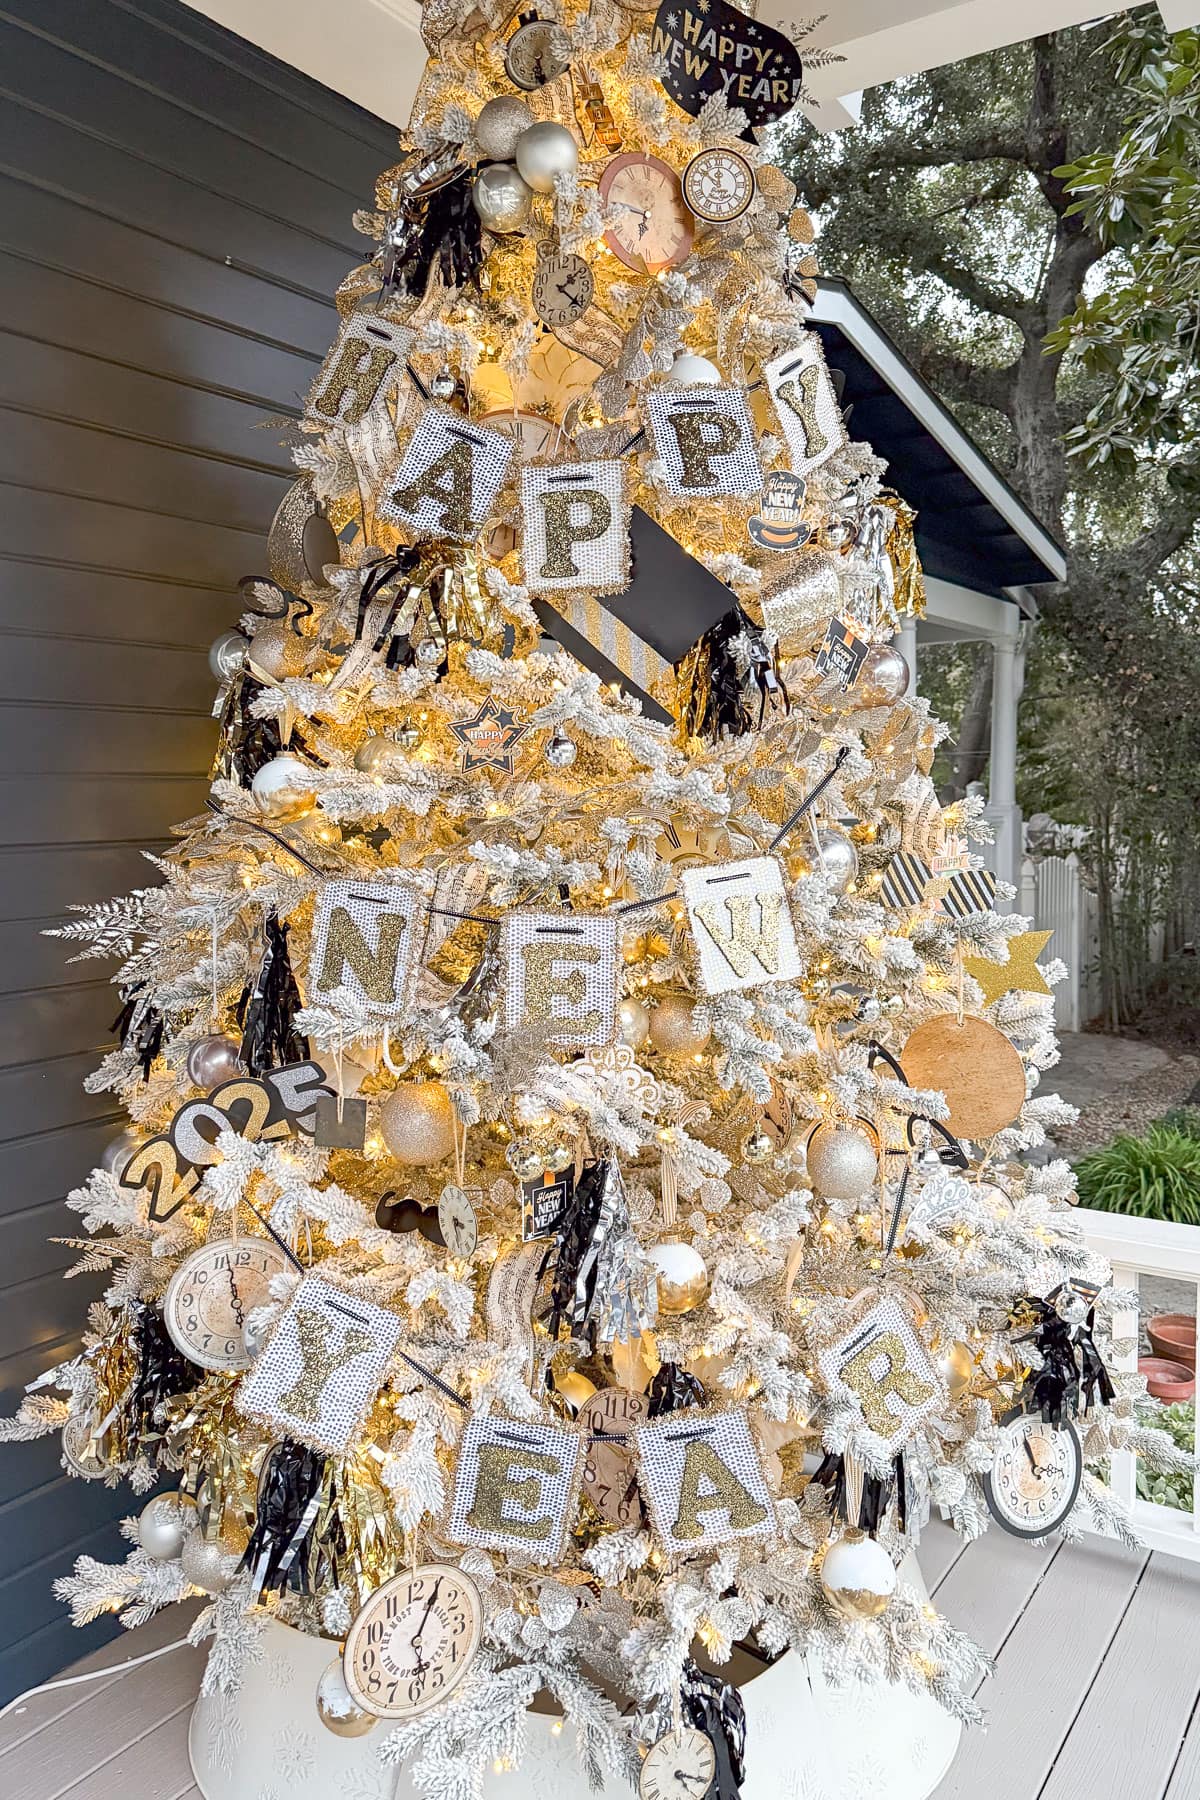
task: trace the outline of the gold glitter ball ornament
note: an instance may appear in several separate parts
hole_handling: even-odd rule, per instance
[[[851,1530],[828,1548],[821,1569],[821,1583],[826,1596],[842,1617],[854,1621],[864,1621],[879,1617],[885,1612],[895,1591],[897,1582],[896,1572],[889,1555],[877,1541]]]
[[[224,1540],[206,1538],[203,1531],[197,1526],[184,1541],[180,1555],[181,1571],[191,1586],[211,1595],[215,1595],[225,1592],[236,1577],[240,1562],[240,1553]]]
[[[264,674],[277,680],[300,674],[306,662],[306,645],[286,621],[270,621],[257,629],[249,644],[248,657],[251,663]]]
[[[665,1316],[680,1316],[692,1310],[704,1300],[708,1290],[708,1270],[701,1253],[683,1239],[662,1239],[647,1250],[647,1258],[657,1271],[657,1290],[659,1310]]]
[[[375,1715],[360,1708],[346,1685],[341,1658],[336,1656],[324,1669],[318,1681],[316,1692],[316,1710],[322,1724],[337,1737],[348,1739],[362,1737],[372,1730],[377,1721]]]
[[[695,1000],[688,994],[663,994],[651,1011],[649,1025],[650,1042],[659,1053],[665,1055],[693,1055],[701,1053],[709,1043],[710,1027],[698,1023],[695,1018]]]
[[[411,1166],[436,1164],[451,1156],[455,1145],[455,1112],[449,1093],[441,1082],[407,1083],[386,1096],[380,1105],[380,1123],[383,1137],[389,1152],[396,1161]]]

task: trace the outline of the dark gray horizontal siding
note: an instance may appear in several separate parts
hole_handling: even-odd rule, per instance
[[[101,1275],[62,1281],[74,1253],[51,1241],[79,1229],[65,1202],[121,1122],[110,1095],[86,1095],[81,1084],[108,1047],[117,1002],[107,962],[70,963],[71,945],[40,935],[70,908],[156,879],[142,852],[167,847],[171,824],[202,809],[214,732],[206,645],[238,616],[237,578],[263,569],[265,527],[291,475],[286,435],[337,324],[331,293],[364,251],[350,220],[397,149],[389,128],[171,0],[13,0],[0,7],[0,1386],[6,1411],[25,1382],[75,1349],[88,1303],[104,1289]],[[120,1555],[114,1519],[136,1505],[130,1495],[65,1477],[54,1443],[0,1449],[0,1698],[50,1674],[114,1627],[108,1621],[74,1634],[50,1590],[77,1554]]]

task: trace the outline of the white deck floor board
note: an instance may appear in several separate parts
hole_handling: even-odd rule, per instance
[[[963,1541],[950,1527],[935,1516],[923,1530],[917,1554],[917,1559],[930,1595],[934,1594],[964,1549]]]
[[[937,1609],[975,1640],[989,1657],[996,1657],[1062,1545],[1058,1539],[1039,1546],[1016,1541],[994,1528],[970,1545],[957,1558],[936,1590]]]

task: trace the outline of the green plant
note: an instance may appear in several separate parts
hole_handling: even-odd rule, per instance
[[[1139,1460],[1136,1479],[1137,1497],[1190,1513],[1193,1503],[1193,1476],[1190,1472],[1173,1471],[1161,1472],[1150,1470]],[[1195,1401],[1191,1401],[1152,1408],[1139,1408],[1138,1417],[1142,1424],[1167,1432],[1177,1447],[1191,1455],[1193,1447],[1195,1426]]]
[[[1154,1124],[1141,1137],[1121,1136],[1082,1159],[1076,1168],[1081,1203],[1092,1208],[1195,1225],[1200,1224],[1200,1138],[1162,1124]]]
[[[1158,1122],[1163,1127],[1200,1140],[1200,1107],[1186,1104],[1169,1110]]]

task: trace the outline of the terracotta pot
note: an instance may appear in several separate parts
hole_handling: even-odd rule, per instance
[[[1196,1317],[1181,1313],[1166,1313],[1152,1316],[1147,1323],[1147,1333],[1155,1356],[1182,1363],[1194,1373],[1196,1366]]]
[[[1182,1403],[1194,1398],[1196,1387],[1195,1371],[1178,1361],[1156,1356],[1144,1356],[1138,1358],[1138,1371],[1147,1378],[1147,1388],[1151,1396],[1165,1403]]]

